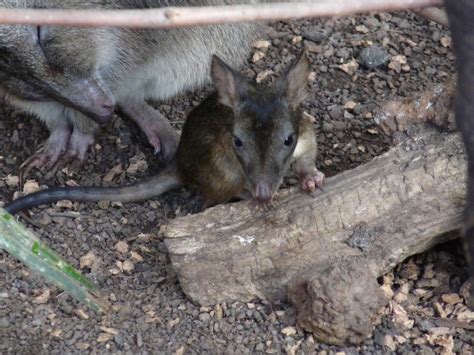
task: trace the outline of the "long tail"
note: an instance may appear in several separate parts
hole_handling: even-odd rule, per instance
[[[168,169],[153,177],[145,181],[136,184],[123,187],[62,187],[46,189],[27,195],[9,203],[2,207],[12,215],[20,211],[41,205],[48,204],[62,200],[67,200],[81,202],[96,202],[104,200],[123,202],[134,202],[141,201],[158,196],[168,191],[181,187],[182,184],[174,167]]]

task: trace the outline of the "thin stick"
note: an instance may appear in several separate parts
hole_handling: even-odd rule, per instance
[[[430,7],[426,8],[415,10],[415,12],[424,17],[430,20],[447,27],[448,25],[448,18],[446,12],[442,9],[434,7]]]
[[[233,5],[210,7],[172,7],[155,9],[111,10],[102,9],[80,10],[48,9],[10,9],[4,8],[0,10],[0,24],[56,25],[63,26],[92,27],[115,26],[134,28],[168,28],[185,27],[195,25],[203,25],[257,21],[282,20],[298,19],[313,17],[324,17],[341,16],[370,11],[392,11],[421,8],[442,5],[442,0],[323,0],[307,2],[285,2],[269,4],[239,5]]]

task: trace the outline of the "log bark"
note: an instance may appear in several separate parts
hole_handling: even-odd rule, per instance
[[[364,165],[328,179],[324,192],[319,192],[313,197],[294,189],[281,192],[275,207],[266,210],[249,201],[217,206],[198,214],[175,219],[162,228],[172,263],[184,292],[193,301],[202,305],[209,305],[231,300],[248,301],[255,298],[271,300],[289,299],[298,311],[297,321],[305,329],[314,333],[320,340],[336,344],[362,342],[371,332],[370,316],[386,301],[379,290],[376,277],[384,274],[406,258],[457,236],[454,232],[460,228],[465,194],[465,158],[462,142],[456,134],[442,134],[433,130],[426,130],[418,136],[410,139]]]

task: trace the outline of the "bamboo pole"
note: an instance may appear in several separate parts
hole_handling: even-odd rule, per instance
[[[108,312],[110,308],[109,304],[99,293],[95,285],[41,241],[40,242],[39,238],[4,210],[0,207],[0,249],[3,249],[15,257],[33,270],[37,272],[75,298],[96,312]]]

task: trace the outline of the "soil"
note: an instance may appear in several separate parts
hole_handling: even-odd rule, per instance
[[[209,307],[198,307],[185,298],[173,271],[158,227],[167,220],[197,211],[200,201],[183,189],[140,204],[93,204],[65,203],[33,209],[29,221],[22,220],[48,244],[96,283],[114,305],[115,312],[100,317],[82,306],[4,252],[0,252],[0,353],[152,353],[317,353],[321,354],[386,353],[472,353],[474,315],[466,307],[467,275],[458,243],[444,245],[409,259],[379,281],[391,302],[374,319],[375,333],[360,346],[337,347],[320,344],[313,337],[296,326],[294,310],[287,303],[272,304],[259,300],[249,303],[227,303]],[[272,24],[263,36],[251,55],[243,70],[246,76],[271,79],[272,74],[279,74],[304,46],[308,50],[314,73],[304,109],[318,120],[314,126],[319,138],[318,168],[330,176],[368,161],[390,148],[391,139],[378,129],[373,119],[375,111],[386,100],[410,96],[439,82],[444,82],[453,77],[453,59],[448,31],[409,12],[394,14],[383,13],[333,20],[312,20]],[[135,125],[118,117],[98,135],[96,144],[81,165],[73,164],[54,173],[50,171],[32,171],[27,178],[44,185],[124,185],[157,173],[163,166]],[[7,176],[19,176],[20,166],[47,138],[48,132],[33,119],[4,105],[0,110],[0,197],[9,202],[17,189]],[[158,106],[179,128],[186,115],[212,89],[208,87],[200,92],[183,96]],[[293,184],[297,180],[290,175],[284,184]]]

